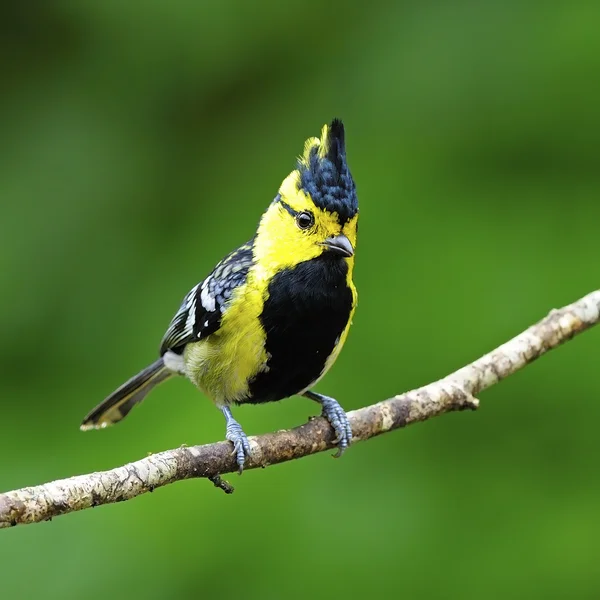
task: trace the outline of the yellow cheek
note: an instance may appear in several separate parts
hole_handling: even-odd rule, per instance
[[[275,204],[270,207],[263,217],[260,224],[258,234],[255,240],[254,253],[258,270],[268,277],[273,275],[283,268],[294,266],[300,262],[308,260],[317,256],[322,252],[322,248],[315,243],[315,236],[301,230],[297,227],[293,218],[283,209]]]
[[[356,248],[357,234],[357,228],[358,214],[357,214],[345,224],[343,228],[343,232],[349,240],[354,248]]]

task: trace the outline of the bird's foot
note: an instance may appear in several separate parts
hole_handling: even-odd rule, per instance
[[[329,422],[333,428],[336,435],[337,453],[334,455],[336,458],[341,456],[351,443],[352,437],[352,430],[346,413],[336,399],[310,391],[305,393],[305,396],[322,404],[322,414]]]
[[[221,409],[226,419],[226,439],[232,442],[233,446],[233,453],[236,457],[236,461],[238,465],[239,474],[243,473],[243,469],[246,458],[250,455],[251,449],[248,438],[239,423],[234,419],[230,410],[228,407],[222,407]]]

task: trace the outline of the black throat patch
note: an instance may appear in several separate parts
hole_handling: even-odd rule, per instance
[[[249,384],[249,397],[241,402],[258,403],[278,400],[296,394],[312,384],[322,374],[326,362],[336,345],[348,322],[352,307],[352,293],[347,284],[347,261],[332,254],[327,253],[319,257],[299,264],[295,268],[285,270],[275,275],[269,285],[269,294],[259,319],[266,333],[265,349],[270,357],[267,364],[268,370],[258,374]]]

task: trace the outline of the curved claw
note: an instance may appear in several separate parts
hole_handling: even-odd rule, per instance
[[[247,437],[241,426],[233,417],[230,410],[225,407],[221,409],[225,416],[227,421],[226,428],[226,439],[232,442],[233,446],[233,450],[231,454],[236,456],[236,461],[238,465],[238,471],[241,475],[243,471],[245,461],[252,451]]]
[[[334,457],[339,458],[352,442],[352,432],[349,420],[344,410],[341,406],[335,399],[325,396],[321,396],[320,401],[323,408],[322,414],[331,424],[336,434],[336,442],[338,449]]]
[[[232,442],[233,446],[232,455],[235,455],[240,474],[242,473],[246,457],[250,455],[251,450],[249,442],[246,435],[239,424],[235,423],[235,425],[228,425],[226,432],[226,439]]]

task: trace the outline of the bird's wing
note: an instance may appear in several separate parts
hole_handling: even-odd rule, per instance
[[[219,329],[222,316],[225,311],[235,289],[245,283],[249,269],[252,265],[252,244],[250,243],[239,248],[224,258],[207,278],[195,286],[185,297],[179,309],[173,318],[162,340],[160,351],[161,356],[170,349],[179,350],[188,343],[204,339]]]

